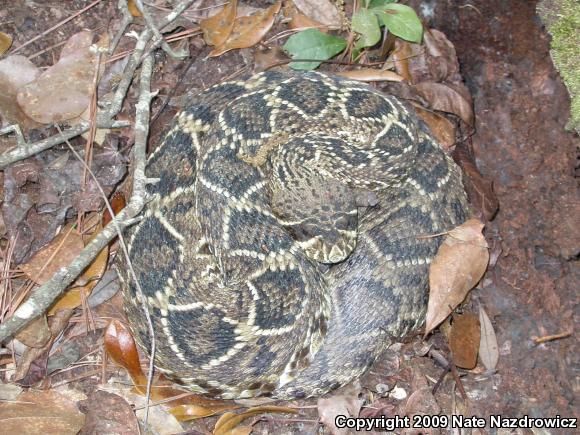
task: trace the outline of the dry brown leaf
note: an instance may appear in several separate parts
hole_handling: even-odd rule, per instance
[[[105,332],[104,341],[105,348],[108,354],[115,363],[126,369],[134,384],[139,393],[144,394],[146,390],[147,378],[143,372],[140,365],[139,356],[135,342],[131,333],[122,323],[117,320],[113,320],[109,325]]]
[[[470,202],[478,212],[478,216],[489,222],[495,215],[499,207],[499,202],[494,192],[492,183],[483,177],[476,165],[472,153],[465,142],[459,142],[453,152],[453,157],[456,162],[463,170],[464,175],[463,180],[465,188]]]
[[[440,145],[448,152],[455,144],[456,129],[454,124],[442,115],[426,109],[418,105],[413,104],[418,115],[428,126],[431,132],[435,137]]]
[[[48,323],[46,315],[45,314],[28,325],[17,334],[15,338],[27,346],[34,348],[43,348],[48,342],[52,335]]]
[[[268,8],[260,11],[246,17],[240,17],[235,20],[233,29],[226,42],[218,46],[210,52],[209,57],[214,57],[222,54],[230,50],[251,47],[258,43],[270,29],[274,23],[276,15],[279,11],[282,3],[278,2]]]
[[[499,350],[496,335],[492,324],[488,316],[483,307],[480,307],[479,312],[479,319],[481,330],[481,338],[479,348],[479,356],[483,364],[487,370],[495,370],[499,359]]]
[[[359,70],[355,70],[338,72],[337,75],[348,78],[354,80],[365,82],[380,81],[384,81],[399,82],[405,79],[398,74],[392,71],[387,70],[369,69],[361,69]]]
[[[429,279],[430,293],[426,318],[425,334],[429,333],[443,321],[465,298],[467,294],[477,283],[481,278],[486,270],[489,259],[488,245],[482,233],[484,224],[476,219],[471,219],[460,226],[450,231],[441,245],[429,269]]]
[[[120,192],[115,192],[110,200],[110,206],[115,216],[126,206],[126,199],[124,195]],[[110,214],[108,208],[103,212],[102,223],[103,227],[107,225],[112,219]]]
[[[49,124],[79,117],[86,109],[90,103],[97,59],[97,54],[90,49],[93,37],[91,32],[86,31],[72,36],[61,52],[60,60],[41,74],[37,79],[21,88],[17,96],[18,103],[28,116],[40,123]]]
[[[472,313],[466,313],[466,314],[454,316],[449,337],[449,344],[453,357],[453,361],[456,366],[466,369],[472,369],[476,366],[478,351],[480,343],[480,325],[478,317]]]
[[[395,66],[396,72],[404,78],[408,82],[412,83],[412,77],[410,69],[410,59],[416,56],[420,53],[420,46],[397,38],[395,41],[395,49],[392,54],[392,60]]]
[[[316,28],[325,33],[329,32],[328,31],[328,27],[317,21],[305,15],[298,10],[292,1],[286,1],[283,7],[283,10],[285,18],[290,20],[288,24],[288,27],[293,30],[299,29],[300,30],[310,28]]]
[[[246,419],[259,414],[268,413],[298,414],[297,409],[293,408],[278,406],[262,406],[251,408],[241,413],[227,412],[219,418],[215,425],[213,435],[232,435],[242,433],[248,433],[246,427],[240,428],[240,432],[236,431],[239,424]]]
[[[12,55],[0,61],[0,114],[8,123],[16,123],[26,130],[32,128],[39,126],[39,124],[26,115],[17,103],[17,94],[19,89],[23,86],[33,81],[41,74],[41,70],[25,57],[20,55]]]
[[[336,3],[330,0],[293,0],[294,3],[298,10],[308,17],[331,28],[339,28],[343,25],[340,13],[336,5]]]
[[[34,281],[36,284],[41,285],[48,281],[56,271],[72,262],[84,248],[84,244],[81,237],[74,229],[72,224],[68,224],[61,231],[51,242],[40,250],[31,258],[29,262],[21,265],[20,267],[30,280]]]
[[[48,312],[49,315],[53,315],[60,310],[65,309],[72,309],[81,305],[83,298],[87,298],[102,276],[106,268],[109,256],[109,248],[105,247],[97,256],[89,266],[77,280],[72,288],[65,293]]]
[[[131,406],[122,396],[101,390],[97,390],[92,392],[86,400],[80,402],[81,410],[85,412],[86,416],[86,421],[81,433],[78,435],[95,435],[99,434],[132,435],[139,433],[139,424]]]
[[[75,403],[62,395],[50,390],[46,391],[38,391],[30,390],[20,395],[14,403],[0,403],[0,425],[2,433],[21,434],[25,435],[29,434],[56,435],[77,434],[84,424],[85,418],[84,414],[79,411]]]
[[[231,0],[229,4],[225,6],[222,10],[215,15],[201,21],[200,26],[203,32],[205,41],[208,45],[217,46],[224,44],[232,32],[236,18],[237,4],[237,0]]]
[[[461,89],[458,86],[433,82],[421,82],[414,86],[419,95],[424,98],[433,109],[454,114],[458,116],[468,125],[472,127],[474,118],[471,98]]]
[[[361,392],[361,386],[358,380],[348,385],[337,390],[330,395],[318,399],[317,405],[319,417],[322,423],[331,431],[333,435],[344,435],[350,433],[350,430],[346,428],[338,428],[335,423],[335,420],[338,415],[344,415],[352,417],[358,417],[363,401],[359,396]]]
[[[72,310],[62,310],[55,315],[50,317],[48,321],[51,335],[50,339],[43,348],[38,348],[31,347],[26,350],[21,358],[13,379],[24,385],[32,385],[36,383],[45,376],[46,361],[48,357],[48,353],[56,336],[57,338],[68,324],[73,312]],[[31,371],[32,363],[42,358],[41,364],[42,370]]]
[[[7,52],[10,48],[11,47],[13,42],[13,38],[9,35],[3,32],[0,32],[0,56]]]

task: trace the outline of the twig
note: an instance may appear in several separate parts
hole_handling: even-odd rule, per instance
[[[138,38],[137,42],[130,59],[126,66],[121,79],[119,83],[112,102],[109,108],[109,114],[110,118],[114,117],[120,112],[123,102],[133,78],[134,72],[136,71],[143,59],[142,55],[148,42],[149,42],[152,36],[152,31],[147,27]],[[163,18],[158,25],[158,29],[162,29],[176,19],[183,11],[189,7],[194,0],[184,0],[176,6],[173,11]]]
[[[155,41],[160,43],[161,47],[167,54],[173,58],[179,59],[183,59],[188,56],[187,52],[183,50],[179,52],[174,51],[164,39],[160,31],[157,27],[148,11],[144,6],[141,0],[132,0],[142,14],[145,21],[148,27],[153,33]]]
[[[117,6],[123,17],[123,20],[118,31],[110,45],[109,50],[109,54],[112,55],[116,49],[120,40],[124,33],[126,28],[133,22],[134,18],[130,12],[128,8],[127,0],[119,0]]]
[[[84,133],[90,129],[90,124],[84,121],[83,123],[43,140],[33,143],[19,143],[18,146],[0,155],[0,170],[15,162],[25,159],[50,148],[72,138]],[[102,119],[97,121],[97,128],[120,128],[130,126],[131,123],[127,121],[107,121]],[[1,135],[6,129],[0,131]]]
[[[564,338],[566,338],[572,335],[572,331],[568,331],[557,334],[549,335],[548,335],[540,337],[532,337],[532,341],[533,340],[535,344],[539,344]]]

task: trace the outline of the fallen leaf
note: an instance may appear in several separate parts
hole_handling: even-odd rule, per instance
[[[278,2],[265,10],[261,10],[249,16],[237,18],[234,23],[233,29],[225,42],[217,46],[209,53],[209,57],[214,57],[222,54],[230,50],[251,47],[258,43],[270,29],[274,23],[276,15],[279,11],[281,7],[281,2]]]
[[[79,435],[115,434],[116,435],[131,435],[139,433],[139,425],[134,412],[129,403],[119,395],[104,391],[96,390],[90,394],[88,398],[84,401],[80,402],[80,407],[86,414],[86,421]]]
[[[215,435],[232,435],[240,433],[250,433],[243,427],[240,432],[236,431],[239,424],[246,419],[259,414],[268,413],[298,414],[298,409],[279,406],[261,406],[259,407],[251,408],[241,413],[227,412],[219,418],[215,425],[213,433]]]
[[[452,149],[456,141],[456,129],[454,124],[449,120],[440,114],[426,109],[416,104],[413,104],[418,115],[427,125],[439,144],[448,152]]]
[[[40,125],[29,117],[26,114],[17,103],[17,95],[20,88],[36,79],[42,72],[25,57],[20,55],[12,55],[0,61],[0,114],[8,123],[15,123],[27,130]]]
[[[479,217],[487,221],[492,220],[499,208],[499,202],[493,188],[493,184],[485,178],[479,171],[475,163],[473,155],[468,144],[464,142],[459,142],[452,154],[455,161],[463,170],[463,182],[470,202],[478,212]]]
[[[48,124],[76,118],[89,106],[93,89],[93,84],[97,59],[97,54],[91,50],[93,34],[88,30],[72,36],[63,49],[59,61],[45,71],[35,80],[22,87],[18,92],[17,99],[19,105],[26,114],[39,123]]]
[[[12,46],[13,38],[9,35],[3,32],[0,32],[0,56],[7,52],[10,48]]]
[[[294,3],[298,10],[308,17],[331,28],[337,29],[342,26],[342,18],[335,2],[328,0],[293,0]]]
[[[318,399],[317,406],[319,417],[322,423],[330,430],[333,435],[344,435],[352,432],[346,428],[338,428],[335,423],[335,420],[338,415],[345,415],[351,417],[358,417],[363,401],[359,396],[361,392],[361,386],[359,381],[357,380],[337,390],[330,395]]]
[[[0,425],[3,433],[26,434],[54,435],[77,434],[84,424],[85,416],[77,408],[76,404],[62,395],[50,390],[46,391],[37,391],[31,390],[21,394],[14,403],[0,403]]]
[[[495,370],[499,359],[499,350],[496,335],[492,324],[485,310],[480,305],[479,314],[479,319],[481,330],[481,338],[479,348],[479,357],[483,364],[487,370]]]
[[[453,361],[458,367],[470,370],[476,367],[478,351],[480,344],[480,324],[478,316],[472,313],[468,313],[461,315],[457,315],[453,317],[453,322],[449,336],[449,344],[453,357]]]
[[[472,126],[474,117],[471,98],[462,91],[460,91],[458,87],[447,84],[431,82],[421,82],[414,86],[419,95],[424,98],[432,109],[455,114],[460,117],[467,125]]]
[[[394,63],[396,72],[402,76],[406,80],[412,83],[412,77],[410,69],[410,60],[420,52],[420,46],[417,44],[412,44],[404,40],[397,39],[395,42],[395,49],[392,54],[392,59]]]
[[[220,12],[200,22],[200,27],[204,35],[204,39],[208,45],[217,46],[224,44],[232,32],[236,16],[237,8],[237,0],[231,0]]]
[[[380,81],[387,81],[398,82],[404,80],[402,76],[392,71],[387,70],[367,69],[361,69],[357,70],[343,71],[335,74],[347,78],[354,80],[365,82]]]
[[[105,348],[108,354],[115,363],[126,369],[134,384],[139,393],[144,394],[146,390],[147,378],[141,368],[138,351],[135,342],[131,333],[122,323],[117,320],[113,320],[109,325],[105,332],[104,341]]]
[[[29,262],[20,265],[20,267],[29,279],[40,285],[46,283],[54,274],[59,269],[66,266],[75,259],[85,246],[81,237],[74,229],[72,224],[67,224],[53,240],[34,255]]]
[[[467,222],[452,230],[446,236],[430,266],[429,273],[429,281],[430,293],[426,318],[425,335],[429,333],[445,319],[465,298],[468,292],[474,287],[484,274],[489,260],[489,252],[487,243],[481,231],[485,225],[476,219],[469,219]]]
[[[75,282],[71,288],[62,296],[58,300],[50,309],[48,314],[51,315],[63,309],[74,309],[82,304],[82,300],[90,295],[93,289],[97,284],[105,271],[108,263],[109,253],[109,247],[107,246],[101,251]],[[84,245],[88,244],[94,237],[96,237],[102,228],[100,225],[93,233],[89,239]]]
[[[15,338],[27,346],[34,348],[41,348],[45,346],[51,338],[51,334],[46,315],[43,315],[28,325],[17,334]]]
[[[58,337],[68,324],[73,312],[72,310],[61,310],[55,315],[50,317],[48,320],[50,331],[50,340],[41,348],[28,347],[24,352],[13,377],[14,380],[19,382],[20,385],[26,386],[30,386],[35,384],[45,377],[46,373],[46,364],[49,352],[56,337]]]
[[[125,208],[126,204],[126,199],[122,192],[115,192],[110,200],[110,205],[114,215],[117,215],[121,210]],[[108,208],[106,208],[103,214],[102,221],[102,226],[104,227],[113,219],[109,212]]]
[[[292,1],[286,1],[283,7],[284,15],[289,21],[288,26],[290,29],[297,30],[295,29],[301,30],[309,28],[317,28],[325,33],[328,31],[328,27],[312,18],[300,12]]]

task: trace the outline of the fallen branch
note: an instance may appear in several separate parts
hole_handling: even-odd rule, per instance
[[[27,143],[19,139],[16,147],[0,155],[0,170],[15,162],[25,159],[55,146],[86,132],[90,130],[90,123],[83,122],[83,123],[50,137],[40,141],[32,143]],[[132,125],[127,121],[97,121],[97,128],[120,128]],[[2,132],[9,132],[5,128]]]

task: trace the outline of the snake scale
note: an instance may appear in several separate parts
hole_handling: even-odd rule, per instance
[[[381,93],[364,84],[319,73],[280,72],[270,71],[239,81],[224,82],[202,92],[176,116],[159,147],[148,158],[146,175],[159,181],[147,187],[151,199],[141,221],[127,232],[130,257],[147,301],[140,302],[122,259],[118,268],[123,281],[127,313],[139,345],[147,352],[151,345],[143,309],[148,308],[154,323],[156,346],[155,367],[192,391],[222,398],[240,398],[264,395],[284,399],[321,395],[360,376],[390,344],[423,323],[426,309],[428,267],[442,240],[441,234],[466,220],[467,204],[459,169],[443,151],[409,107],[399,99]]]

